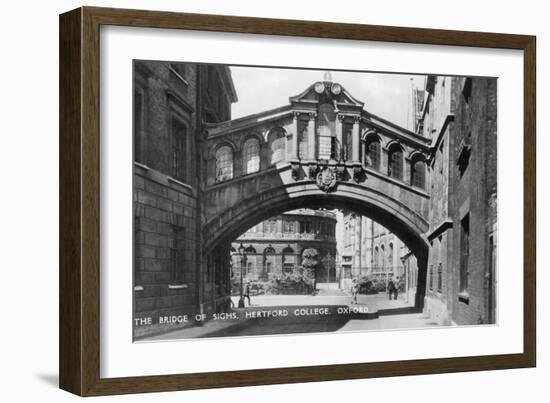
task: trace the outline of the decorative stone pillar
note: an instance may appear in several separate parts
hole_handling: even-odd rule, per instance
[[[345,117],[344,115],[339,114],[337,115],[336,126],[336,141],[337,145],[335,158],[338,162],[339,161],[343,160],[343,152],[344,148],[343,139],[343,121]]]
[[[360,161],[360,133],[359,126],[360,116],[354,116],[354,121],[352,131],[352,162],[355,163],[359,163]]]
[[[315,129],[315,119],[316,115],[314,112],[310,112],[309,114],[308,131],[308,159],[311,160],[315,160],[316,158],[316,149],[317,145]]]
[[[297,112],[293,112],[293,126],[292,135],[291,146],[290,161],[295,161],[299,159],[299,154],[298,139],[299,135],[298,130],[298,125],[299,113]]]

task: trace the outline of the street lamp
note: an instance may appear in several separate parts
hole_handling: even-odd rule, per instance
[[[244,270],[246,262],[246,254],[245,252],[246,250],[242,243],[241,243],[239,247],[238,246],[238,251],[241,256],[241,263],[240,284],[240,297],[238,303],[238,308],[243,308],[245,307],[243,287],[243,278]]]

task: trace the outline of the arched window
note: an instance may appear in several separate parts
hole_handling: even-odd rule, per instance
[[[380,261],[379,249],[378,246],[376,246],[374,252],[374,257],[375,265],[378,269],[381,266]]]
[[[294,249],[293,251],[292,247],[288,246],[284,248],[282,252],[284,254],[294,254]]]
[[[329,104],[323,104],[319,106],[318,127],[317,129],[318,133],[318,155],[319,159],[334,159],[335,157],[336,146],[335,129],[336,113],[333,105]]]
[[[243,150],[243,160],[244,174],[250,174],[259,171],[260,167],[260,144],[257,138],[250,138],[244,143]]]
[[[421,156],[414,156],[411,162],[411,185],[418,188],[425,189],[426,166],[424,161]]]
[[[375,138],[370,138],[365,144],[365,151],[364,155],[365,155],[364,161],[365,165],[373,169],[378,170],[380,169],[381,153],[381,146],[379,141]]]
[[[273,272],[275,265],[276,261],[275,250],[270,244],[269,246],[265,248],[263,253],[264,255],[263,259],[264,261],[264,271],[263,275],[264,279],[267,279],[268,275]]]
[[[388,266],[392,267],[393,265],[393,260],[394,248],[393,243],[391,243],[389,244],[388,257]]]
[[[388,175],[393,178],[400,180],[403,180],[403,152],[400,146],[395,144],[390,147],[388,154]]]
[[[384,269],[387,265],[386,264],[386,258],[387,258],[385,254],[385,246],[383,245],[381,245],[381,264]]]
[[[233,151],[231,147],[227,146],[221,146],[216,152],[216,182],[219,182],[232,179],[233,177]]]
[[[273,165],[285,161],[285,146],[286,140],[284,131],[280,128],[276,128],[271,131],[268,136],[269,158],[270,164]]]

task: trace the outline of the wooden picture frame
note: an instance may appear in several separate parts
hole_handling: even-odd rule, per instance
[[[536,42],[534,36],[320,22],[240,17],[87,7],[83,7],[60,15],[60,337],[60,388],[79,395],[86,396],[303,382],[487,370],[532,367],[536,365],[536,151],[535,145],[536,114]],[[522,50],[524,54],[524,223],[523,353],[496,355],[300,367],[116,378],[100,378],[99,256],[100,232],[99,112],[100,29],[102,25],[160,28],[325,38]]]

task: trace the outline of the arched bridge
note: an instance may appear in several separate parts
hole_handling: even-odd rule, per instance
[[[400,237],[421,260],[428,249],[424,235],[428,231],[429,187],[426,162],[430,149],[430,140],[370,113],[338,83],[323,81],[312,85],[299,95],[291,98],[288,105],[253,115],[211,126],[206,135],[205,145],[208,157],[206,163],[207,181],[203,198],[204,241],[205,251],[232,240],[250,227],[271,216],[294,208],[309,207],[342,208],[352,210],[376,220]]]

